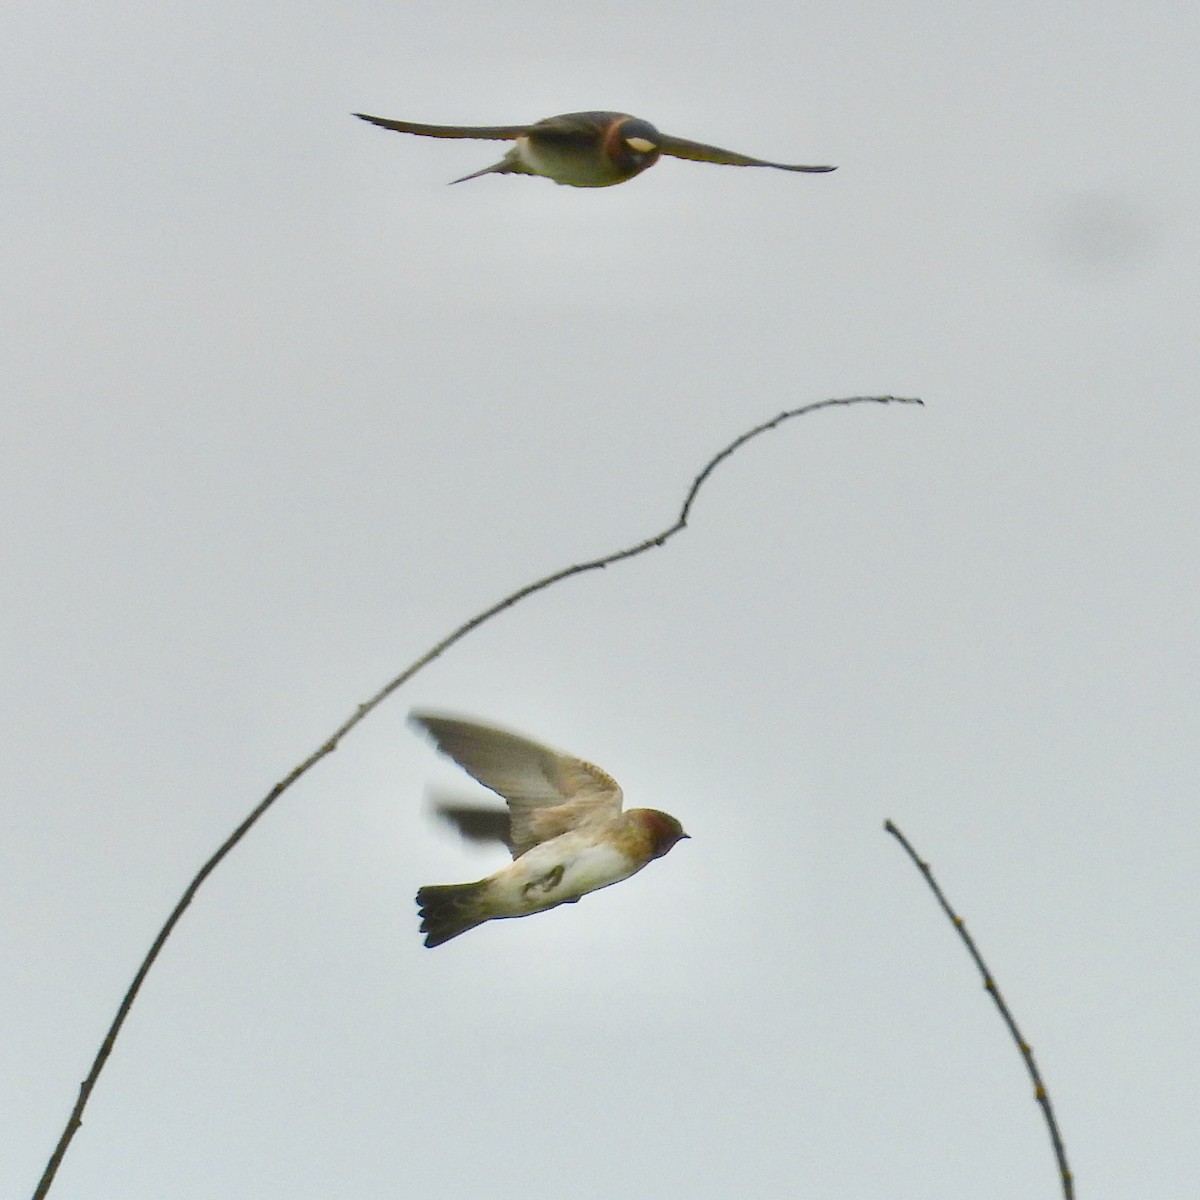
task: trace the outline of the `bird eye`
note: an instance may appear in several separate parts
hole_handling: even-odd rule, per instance
[[[627,146],[636,151],[643,154],[649,153],[657,148],[654,143],[644,138],[635,136],[625,139]]]

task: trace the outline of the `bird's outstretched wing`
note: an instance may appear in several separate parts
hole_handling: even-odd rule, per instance
[[[836,170],[836,166],[785,164],[756,158],[717,147],[684,139],[663,135],[659,147],[663,154],[678,158],[726,165],[768,167],[790,171],[814,173],[824,173]]]
[[[434,798],[433,811],[445,821],[454,826],[462,837],[468,841],[482,844],[499,843],[511,849],[511,817],[508,809],[466,803],[456,800]]]
[[[545,746],[508,731],[467,720],[428,713],[413,713],[410,720],[430,734],[439,750],[453,759],[478,781],[504,798],[511,812],[511,844],[514,857],[518,857],[534,845],[597,820],[606,820],[620,812],[623,796],[615,780],[595,765]]]
[[[387,129],[429,137],[489,140],[513,140],[525,133],[529,127],[524,125],[480,127],[431,125],[388,119],[356,112],[355,117]]]

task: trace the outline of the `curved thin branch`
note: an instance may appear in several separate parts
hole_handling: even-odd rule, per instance
[[[920,858],[901,831],[888,819],[884,824],[885,831],[895,837],[921,872],[941,907],[960,936],[983,978],[985,990],[989,993],[1021,1054],[1033,1083],[1035,1100],[1042,1108],[1056,1159],[1065,1200],[1074,1200],[1073,1177],[1068,1166],[1064,1145],[1057,1124],[1049,1095],[1038,1070],[1031,1047],[1022,1034],[992,975],[961,918],[950,905],[935,879],[928,863]]]
[[[365,702],[320,746],[273,787],[197,872],[166,920],[137,971],[104,1038],[65,1127],[32,1198],[42,1200],[47,1195],[68,1146],[82,1122],[82,1114],[145,979],[166,942],[203,883],[274,802],[317,763],[335,750],[342,739],[397,689],[473,630],[526,598],[569,577],[603,568],[661,545],[685,528],[697,493],[718,465],[748,441],[789,420],[824,408],[865,403],[923,404],[920,399],[885,396],[864,396],[823,400],[788,410],[740,435],[715,455],[692,481],[677,519],[669,528],[625,549],[557,571],[523,587],[465,622],[416,660]]]

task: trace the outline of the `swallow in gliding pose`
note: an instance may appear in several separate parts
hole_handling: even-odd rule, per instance
[[[583,112],[554,116],[529,125],[475,127],[430,125],[382,118],[359,113],[353,115],[384,128],[428,137],[512,141],[516,144],[496,163],[451,182],[456,183],[491,173],[541,175],[565,185],[580,187],[604,187],[627,181],[653,165],[663,155],[697,161],[740,166],[767,167],[796,172],[823,173],[837,169],[832,166],[793,165],[764,160],[661,133],[647,121],[626,114],[609,112]]]

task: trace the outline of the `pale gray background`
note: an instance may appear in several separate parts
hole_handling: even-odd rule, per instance
[[[441,1198],[1028,1197],[1058,1194],[1047,1138],[1022,1068],[963,951],[882,822],[891,815],[930,858],[984,946],[1041,1059],[1085,1197],[1187,1197],[1200,1174],[1197,889],[1197,227],[1196,10],[1180,4],[1018,4],[978,11],[959,4],[7,5],[2,19],[4,693],[0,1195],[29,1194],[136,962],[193,870],[271,785],[392,674],[463,618],[536,575],[635,540],[668,522],[705,457],[745,427],[804,400],[882,390],[925,397],[926,410],[860,408],[806,417],[740,453],[702,495],[691,532],[655,555],[557,588],[491,624],[402,692],[278,806],[200,895],[143,993],[56,1185],[57,1198],[411,1196]],[[403,723],[417,704],[484,715],[596,760],[639,802],[677,813],[694,838],[629,883],[537,919],[489,926],[433,953],[421,948],[412,896],[418,884],[476,878],[500,859],[463,846],[429,814],[427,788],[460,781]],[[766,156],[841,165],[825,178],[665,161],[627,186],[590,192],[499,176],[446,188],[502,148],[404,138],[353,121],[353,109],[433,122],[509,122],[587,107],[627,109],[675,133]]]

